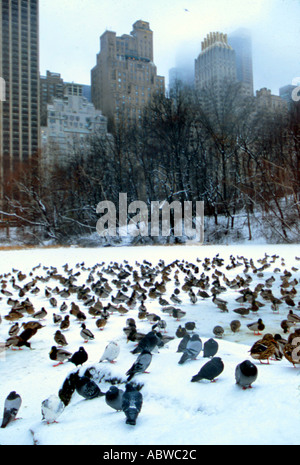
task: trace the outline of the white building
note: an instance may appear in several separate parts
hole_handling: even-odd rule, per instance
[[[42,128],[43,159],[50,164],[55,161],[65,163],[72,157],[76,149],[82,147],[86,147],[90,136],[95,135],[105,138],[107,135],[107,119],[100,110],[96,110],[93,104],[88,101],[82,94],[80,90],[82,86],[72,83],[66,87],[63,99],[54,99],[52,104],[47,104],[47,127]]]

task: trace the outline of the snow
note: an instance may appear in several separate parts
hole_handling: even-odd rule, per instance
[[[25,348],[19,351],[8,350],[0,355],[1,390],[0,395],[0,410],[10,391],[15,390],[22,396],[22,404],[18,415],[19,419],[0,431],[0,445],[7,445],[146,445],[189,445],[216,444],[240,445],[266,444],[299,445],[300,371],[299,364],[296,369],[285,359],[265,365],[251,359],[248,350],[259,337],[249,331],[246,325],[261,317],[266,325],[265,332],[283,334],[279,324],[287,315],[289,307],[283,303],[278,314],[273,313],[268,302],[257,312],[241,318],[232,310],[240,305],[234,301],[241,294],[230,288],[219,296],[228,301],[229,313],[222,313],[210,299],[199,299],[195,305],[191,304],[187,293],[181,290],[182,309],[187,313],[180,322],[162,312],[157,300],[146,300],[147,311],[159,314],[167,323],[168,335],[174,336],[178,325],[190,321],[196,321],[196,329],[203,342],[213,336],[213,326],[222,325],[226,331],[219,341],[219,355],[226,367],[215,383],[205,381],[190,383],[191,378],[207,360],[200,354],[197,359],[178,366],[179,355],[176,351],[180,341],[177,337],[154,354],[147,373],[135,375],[134,381],[142,384],[143,406],[135,426],[126,425],[124,413],[115,411],[107,406],[103,397],[92,400],[84,400],[76,392],[56,423],[49,425],[42,421],[41,402],[51,395],[57,394],[68,374],[76,369],[69,362],[54,368],[49,353],[57,327],[53,324],[52,313],[58,313],[61,302],[77,302],[87,316],[86,325],[95,334],[95,340],[84,344],[80,334],[80,326],[71,315],[71,328],[65,333],[68,343],[67,350],[73,353],[83,344],[90,357],[80,372],[94,365],[103,377],[99,385],[104,393],[110,386],[108,379],[115,377],[125,381],[125,374],[137,357],[130,352],[134,347],[134,342],[127,343],[123,330],[127,317],[135,317],[138,330],[145,333],[151,330],[151,323],[137,318],[138,306],[123,316],[113,313],[103,331],[97,329],[94,320],[75,293],[66,299],[56,295],[59,308],[52,308],[44,293],[45,286],[64,288],[57,280],[51,280],[47,283],[38,282],[39,295],[27,294],[37,311],[45,307],[48,313],[42,329],[32,338],[32,350]],[[217,268],[231,280],[238,275],[243,276],[244,265],[226,270],[226,265],[230,264],[230,256],[252,258],[256,266],[260,267],[259,259],[277,254],[279,258],[259,277],[249,269],[252,278],[251,289],[273,275],[276,279],[271,288],[275,296],[280,297],[280,278],[284,271],[300,267],[300,262],[295,259],[299,252],[299,245],[257,245],[213,246],[154,246],[103,248],[54,248],[1,251],[0,274],[12,273],[2,278],[7,282],[7,290],[12,291],[11,275],[17,276],[17,270],[27,273],[27,277],[20,285],[24,285],[35,276],[47,276],[47,267],[56,267],[59,273],[64,273],[63,266],[67,262],[74,273],[80,271],[76,285],[83,284],[91,271],[87,269],[99,263],[96,272],[114,262],[125,265],[124,259],[138,271],[137,262],[150,261],[154,267],[161,259],[167,265],[177,259],[199,265],[199,276],[203,272],[211,277],[215,269],[203,270],[202,265],[205,258],[218,256],[224,259],[224,266]],[[252,388],[245,391],[235,384],[235,366],[248,358],[258,366],[258,377]],[[116,363],[98,362],[107,344],[112,339],[120,344],[121,350]],[[0,305],[2,320],[0,327],[0,341],[7,340],[10,323],[3,318],[9,311],[7,297],[3,296]],[[242,326],[238,333],[232,334],[229,324],[233,319],[240,319]],[[168,299],[174,290],[173,283],[169,282],[164,297]],[[300,271],[292,271],[294,279],[300,280]],[[180,271],[179,278],[182,286],[184,274]],[[41,268],[29,273],[40,263]],[[84,262],[84,268],[75,265]],[[281,272],[273,273],[276,266]],[[26,316],[24,322],[33,319]],[[110,281],[115,277],[106,275]],[[114,287],[113,296],[118,291]],[[294,301],[299,302],[299,294]],[[103,304],[110,302],[108,297]],[[172,278],[177,267],[171,273]],[[16,292],[12,298],[18,298]],[[299,284],[294,287],[299,290]]]

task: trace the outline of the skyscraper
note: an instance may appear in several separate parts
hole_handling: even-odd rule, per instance
[[[21,161],[26,161],[36,153],[39,147],[39,137],[40,125],[39,104],[40,100],[39,91],[39,0],[0,0],[0,76],[5,80],[6,94],[6,100],[0,103],[0,180],[2,185],[5,178],[13,171],[14,165]]]
[[[103,114],[117,122],[122,118],[126,121],[136,122],[141,118],[142,110],[155,91],[164,91],[165,85],[164,77],[158,76],[156,67],[153,62],[153,35],[148,22],[140,20],[134,23],[132,32],[118,37],[115,32],[107,31],[100,37],[100,51],[97,57],[97,63],[91,72],[92,101],[96,108],[101,110]]]
[[[216,97],[221,96],[225,83],[230,82],[236,82],[236,63],[235,52],[228,43],[226,34],[211,31],[203,41],[201,45],[201,51],[198,57],[195,61],[195,88],[200,93],[205,89],[211,89]]]
[[[250,33],[247,29],[241,28],[232,33],[228,37],[228,41],[229,45],[233,48],[236,54],[236,62],[237,80],[242,83],[243,89],[246,95],[253,96],[253,74],[252,51],[252,42]]]

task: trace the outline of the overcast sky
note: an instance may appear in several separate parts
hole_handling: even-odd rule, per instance
[[[243,26],[251,30],[253,47],[254,90],[267,87],[278,95],[280,86],[292,83],[292,80],[300,75],[300,0],[40,0],[40,70],[42,75],[48,70],[60,73],[65,81],[73,81],[84,84],[90,84],[90,70],[96,63],[96,55],[100,49],[99,38],[106,29],[114,31],[119,35],[131,33],[133,22],[140,19],[150,22],[150,26],[154,34],[154,59],[159,75],[165,76],[167,84],[169,69],[186,61],[192,68],[195,60],[201,50],[201,42],[208,33],[216,31],[230,33]]]

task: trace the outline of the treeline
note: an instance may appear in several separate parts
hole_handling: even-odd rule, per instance
[[[156,95],[147,107],[137,124],[131,125],[123,118],[110,125],[111,136],[105,139],[95,136],[84,146],[74,147],[67,162],[49,165],[41,169],[39,157],[20,167],[19,172],[8,183],[2,210],[3,221],[13,220],[24,226],[30,226],[38,241],[50,239],[62,244],[72,237],[94,233],[99,216],[96,212],[97,203],[104,200],[111,200],[118,207],[119,193],[127,193],[129,202],[140,199],[150,205],[152,201],[205,201],[205,215],[212,217],[217,226],[221,215],[226,218],[226,229],[230,232],[235,226],[236,215],[242,212],[245,216],[248,228],[248,239],[252,238],[252,214],[258,214],[266,229],[279,241],[298,241],[300,233],[300,103],[295,101],[287,112],[256,105],[256,99],[244,97],[238,84],[225,85],[221,97],[211,88],[199,96],[191,89],[178,84],[168,96]]]

